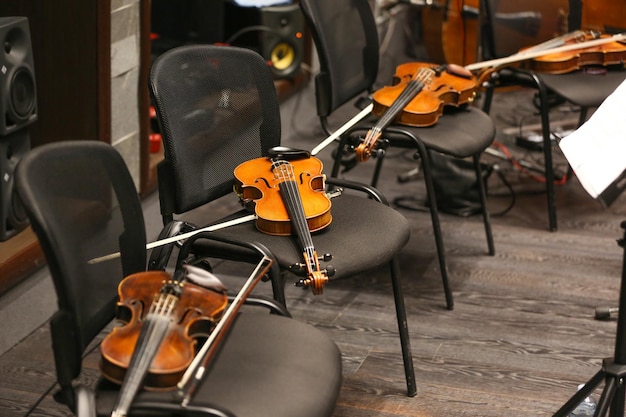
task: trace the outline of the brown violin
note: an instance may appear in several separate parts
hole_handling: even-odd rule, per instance
[[[322,172],[322,162],[305,151],[295,150],[289,148],[280,147],[270,150],[270,157],[256,158],[241,164],[233,170],[236,181],[235,191],[245,206],[253,207],[257,216],[256,225],[259,230],[265,233],[284,236],[295,234],[303,247],[304,265],[295,265],[293,269],[297,274],[300,269],[308,277],[297,284],[310,287],[315,294],[320,294],[324,285],[333,271],[331,266],[322,271],[319,263],[319,259],[313,244],[311,232],[319,231],[330,225],[332,220],[330,200],[325,192],[325,178]],[[322,259],[327,261],[332,257],[327,253]]]
[[[560,42],[560,45],[581,45],[580,49],[574,49],[569,51],[552,53],[545,54],[522,62],[523,67],[539,72],[554,74],[561,74],[571,72],[589,66],[602,66],[623,65],[626,60],[626,45],[622,40],[616,39],[613,36],[593,31],[576,31],[555,39]],[[596,40],[601,39],[607,40],[607,42],[591,46],[585,47],[588,41]]]
[[[112,417],[122,417],[126,415],[134,397],[139,389],[158,390],[173,390],[183,374],[194,358],[197,337],[208,335],[221,316],[227,304],[225,289],[218,284],[212,289],[205,288],[183,279],[184,275],[174,279],[165,271],[149,271],[133,274],[125,278],[119,285],[118,319],[124,322],[123,326],[116,327],[102,340],[100,368],[104,378],[122,385],[117,403],[112,413]]]
[[[442,65],[414,62],[410,62],[397,66],[393,85],[384,87],[374,92],[373,97],[374,106],[372,112],[379,118],[375,126],[369,131],[364,139],[356,148],[357,160],[366,161],[371,155],[373,149],[385,128],[394,122],[412,126],[430,126],[436,123],[446,105],[458,106],[474,101],[478,80],[471,72],[456,64]]]

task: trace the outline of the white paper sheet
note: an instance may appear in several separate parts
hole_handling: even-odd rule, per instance
[[[589,119],[586,123],[560,141],[560,147],[583,187],[593,198],[597,198],[626,171],[626,82],[624,82],[608,97]]]

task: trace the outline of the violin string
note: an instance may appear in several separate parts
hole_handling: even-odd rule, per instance
[[[432,68],[426,67],[418,70],[399,95],[381,116],[375,126],[368,131],[363,141],[363,145],[369,150],[375,145],[381,135],[383,130],[389,126],[396,118],[399,113],[419,94],[426,84],[431,82],[435,72]]]
[[[411,80],[402,92],[386,112],[381,116],[379,125],[381,130],[388,126],[395,118],[398,112],[402,110],[415,96],[421,92],[425,85],[431,81],[434,71],[430,68],[421,68],[418,72],[414,80]]]
[[[276,175],[278,180],[280,180],[279,185],[280,190],[284,193],[283,198],[291,219],[295,223],[294,226],[310,264],[309,266],[313,271],[315,258],[314,251],[314,247],[311,236],[308,230],[308,226],[303,208],[302,201],[298,188],[292,164],[287,161],[276,161]]]
[[[123,384],[124,389],[120,391],[120,395],[116,405],[115,410],[124,414],[129,408],[146,375],[149,368],[170,326],[171,320],[171,315],[178,302],[178,297],[170,293],[165,294],[161,293],[153,299],[148,313],[136,344]]]
[[[284,198],[286,204],[291,218],[295,221],[297,231],[306,230],[303,228],[308,228],[302,206],[302,202],[295,178],[293,167],[289,162],[283,161],[279,168],[280,177],[281,181],[279,185],[286,198]],[[305,237],[300,237],[304,246],[310,246],[312,243]]]

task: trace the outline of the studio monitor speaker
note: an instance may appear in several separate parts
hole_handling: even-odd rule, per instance
[[[290,5],[261,7],[261,24],[268,29],[263,35],[262,47],[261,48],[263,57],[270,63],[273,73],[276,78],[288,78],[294,76],[300,69],[304,55],[304,41],[303,37],[304,25],[304,19],[298,4],[288,4]]]
[[[15,167],[23,155],[30,150],[30,140],[28,128],[37,118],[36,94],[34,70],[34,65],[28,21],[26,17],[0,17],[0,179],[0,241],[4,241],[23,229],[28,225],[28,220],[13,187],[13,177]]]

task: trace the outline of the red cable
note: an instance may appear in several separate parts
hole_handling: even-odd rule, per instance
[[[492,146],[499,148],[504,154],[514,167],[531,178],[539,182],[546,183],[546,178],[542,176],[534,174],[529,171],[522,166],[512,155],[506,146],[499,142],[494,141]],[[567,180],[567,175],[563,175],[560,179],[554,180],[554,184],[559,185],[565,184]]]

